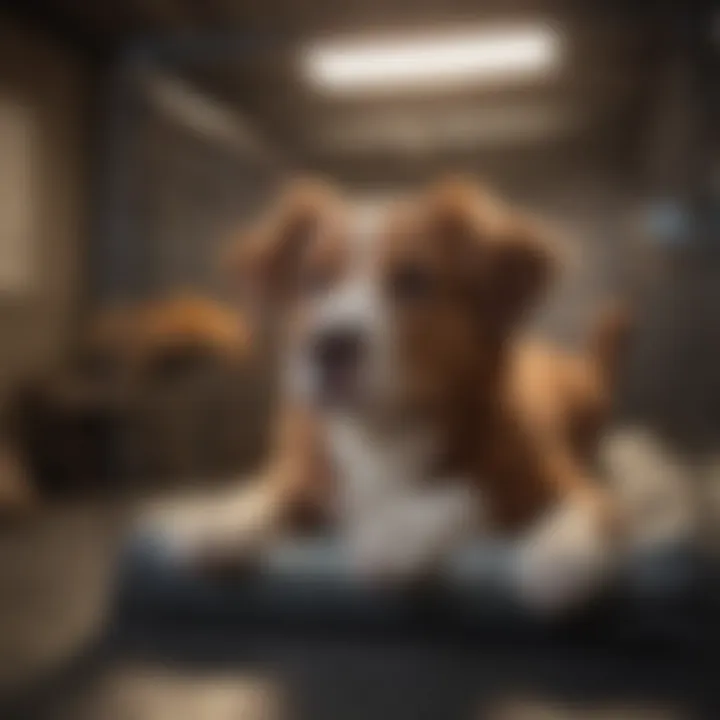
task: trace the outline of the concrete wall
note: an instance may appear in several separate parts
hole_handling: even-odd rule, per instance
[[[83,61],[67,49],[0,18],[0,125],[4,122],[16,139],[5,143],[0,159],[3,169],[0,187],[0,254],[0,375],[0,399],[5,395],[15,379],[28,372],[51,365],[66,349],[72,334],[73,323],[82,283],[82,254],[86,220],[84,200],[86,164],[88,77]]]

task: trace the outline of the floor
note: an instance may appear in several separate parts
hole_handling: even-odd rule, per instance
[[[3,529],[0,533],[0,567],[3,573],[0,588],[0,689],[16,687],[50,668],[92,636],[102,622],[111,587],[112,558],[118,547],[125,519],[129,511],[128,506],[115,507],[103,502],[76,502],[45,508],[37,516]]]
[[[68,503],[47,508],[38,517],[0,530],[0,567],[3,573],[0,588],[0,694],[12,693],[43,676],[85,645],[100,631],[111,599],[113,559],[119,549],[125,528],[144,502],[111,503],[97,501]],[[54,708],[49,720],[153,720],[166,718],[196,720],[269,719],[275,716],[276,695],[262,678],[249,677],[245,674],[207,677],[183,676],[149,667],[120,667],[99,675],[93,685],[67,703]]]

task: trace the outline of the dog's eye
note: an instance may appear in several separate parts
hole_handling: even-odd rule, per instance
[[[418,264],[409,263],[396,267],[391,273],[388,280],[388,289],[393,298],[400,301],[411,301],[423,299],[431,295],[434,289],[434,279],[428,269]]]

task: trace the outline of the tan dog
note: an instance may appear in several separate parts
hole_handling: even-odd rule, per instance
[[[247,324],[233,308],[196,293],[180,292],[168,296],[132,305],[104,309],[94,318],[86,335],[84,347],[86,353],[110,357],[133,374],[142,374],[164,359],[202,353],[235,362],[244,361],[251,352],[252,342]]]
[[[451,181],[388,205],[357,206],[331,187],[305,184],[294,187],[263,220],[242,237],[233,260],[239,282],[256,304],[273,310],[282,323],[284,372],[283,400],[274,450],[265,468],[228,510],[232,531],[207,539],[198,552],[240,558],[262,552],[275,537],[292,531],[294,520],[310,511],[336,524],[362,574],[408,580],[431,571],[453,547],[481,532],[508,533],[524,544],[517,570],[518,587],[537,607],[558,608],[586,597],[602,579],[613,556],[613,510],[591,473],[589,460],[608,407],[618,355],[627,324],[621,312],[605,315],[586,354],[574,356],[518,338],[522,318],[546,290],[557,263],[542,230],[531,220],[467,181]]]

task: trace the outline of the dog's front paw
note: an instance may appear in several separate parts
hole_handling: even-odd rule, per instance
[[[203,530],[187,548],[187,557],[193,568],[202,573],[221,577],[241,573],[256,567],[261,563],[272,540],[274,525],[270,516],[271,510],[263,501],[262,497],[248,495],[229,505],[217,516],[212,526],[206,526]]]
[[[165,546],[169,549],[177,563],[199,574],[214,576],[232,575],[254,566],[261,559],[274,527],[271,507],[259,493],[245,493],[209,498],[196,502],[189,501],[174,507],[162,508],[160,512],[151,513],[142,524],[151,530],[153,535],[160,535]]]
[[[563,508],[544,522],[525,538],[519,550],[515,570],[518,591],[521,601],[533,611],[546,616],[552,616],[575,608],[589,601],[598,594],[609,577],[615,560],[615,553],[607,538],[591,517],[580,508],[567,506]]]

